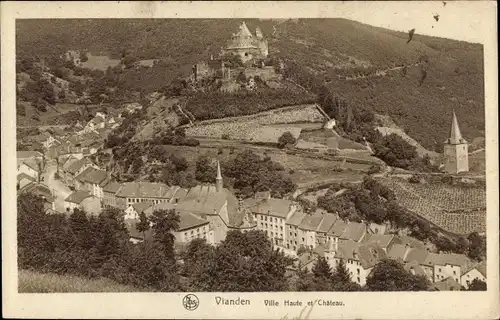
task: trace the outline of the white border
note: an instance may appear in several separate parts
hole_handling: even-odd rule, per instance
[[[321,319],[335,318],[384,319],[491,319],[500,317],[499,305],[498,230],[498,128],[497,117],[498,95],[496,27],[496,2],[460,2],[468,8],[480,12],[484,20],[477,27],[477,31],[483,38],[485,62],[486,135],[488,217],[487,222],[488,278],[488,292],[460,292],[336,293],[225,293],[220,295],[227,298],[240,296],[252,300],[251,306],[216,307],[214,301],[215,293],[198,293],[200,307],[194,311],[185,311],[181,302],[184,294],[126,293],[112,294],[100,293],[78,294],[17,294],[16,234],[16,216],[15,161],[15,44],[15,19],[20,18],[227,18],[241,17],[252,18],[334,17],[336,12],[365,10],[366,14],[372,14],[375,7],[380,12],[389,11],[396,3],[388,2],[181,2],[160,3],[156,2],[72,2],[1,2],[1,78],[2,190],[2,251],[3,313],[5,317],[44,318],[221,318],[257,319],[292,318],[299,315],[301,308],[268,308],[263,305],[263,299],[285,300],[314,300],[320,298],[344,301],[345,307],[315,307],[308,318]],[[426,6],[430,2],[412,2],[412,6]]]

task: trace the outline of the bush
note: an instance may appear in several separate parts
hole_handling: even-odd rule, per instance
[[[285,131],[279,138],[278,141],[278,145],[280,148],[284,148],[287,145],[292,145],[296,143],[296,140],[294,136],[289,131]]]
[[[225,140],[229,140],[230,138],[229,134],[225,133],[226,134],[223,134],[221,138]]]

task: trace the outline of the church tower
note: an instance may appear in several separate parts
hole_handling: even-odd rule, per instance
[[[468,144],[466,140],[462,138],[458,124],[458,123],[454,110],[453,112],[453,116],[450,137],[445,141],[444,146],[444,171],[453,174],[461,172],[469,172],[468,155]]]
[[[219,192],[223,190],[223,181],[221,173],[220,164],[218,160],[217,162],[217,168],[216,185],[216,191]]]

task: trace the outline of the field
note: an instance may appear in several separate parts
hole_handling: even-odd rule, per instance
[[[379,180],[392,189],[395,193],[398,201],[401,205],[425,218],[446,230],[459,234],[467,234],[474,231],[484,232],[486,228],[486,194],[484,189],[473,187],[463,188],[451,186],[444,184],[433,183],[427,184],[416,184],[410,183],[402,179],[392,178],[383,178]]]
[[[213,120],[203,121],[195,126],[186,129],[186,134],[190,136],[220,138],[226,135],[229,139],[259,142],[277,142],[277,138],[285,131],[290,131],[294,136],[298,137],[302,129],[302,123],[318,123],[323,121],[323,117],[314,105],[300,105],[298,106],[286,107],[249,116],[235,117]]]
[[[17,116],[16,120],[17,122],[17,126],[34,126],[59,125],[69,125],[73,124],[78,120],[83,120],[83,118],[80,114],[80,109],[82,109],[86,106],[78,104],[62,103],[57,103],[53,106],[48,106],[46,112],[39,112],[28,102],[17,102],[25,106],[26,116]],[[89,111],[96,108],[90,104],[88,107]],[[39,120],[33,119],[33,116],[37,116]]]
[[[82,63],[82,67],[92,69],[97,69],[102,71],[106,71],[109,67],[113,67],[117,66],[120,62],[122,60],[116,59],[112,59],[107,56],[103,56],[97,55],[95,56],[89,53],[87,55],[88,59],[86,62]]]
[[[108,279],[100,279],[92,280],[74,276],[43,273],[25,270],[20,270],[18,277],[18,293],[54,293],[77,292],[133,292],[142,291],[133,287],[122,285]]]
[[[307,131],[303,131],[300,136],[300,139],[304,141],[304,146],[307,146],[307,143],[312,146],[315,144],[320,144],[325,146],[331,149],[341,149],[366,150],[366,147],[359,143],[344,138],[338,135],[334,130],[328,129],[319,129],[321,130]]]

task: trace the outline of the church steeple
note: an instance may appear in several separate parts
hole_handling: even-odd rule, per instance
[[[217,161],[217,168],[216,185],[216,191],[218,192],[222,191],[223,187],[223,181],[221,173],[220,164],[218,160]]]
[[[463,139],[459,128],[458,123],[456,116],[455,111],[453,111],[453,116],[451,130],[450,137],[448,141],[446,141],[450,144],[459,144],[466,143],[464,139]]]

